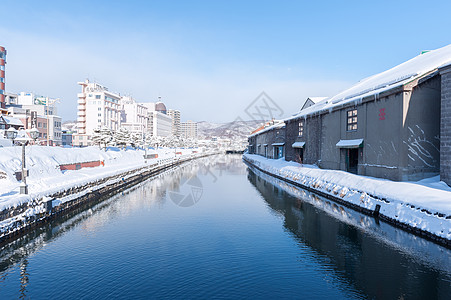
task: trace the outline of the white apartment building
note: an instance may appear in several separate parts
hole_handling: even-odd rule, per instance
[[[189,120],[189,121],[181,123],[181,136],[185,138],[192,138],[196,139],[197,138],[198,126],[197,122],[194,122]]]
[[[121,95],[109,92],[107,88],[99,84],[87,81],[77,83],[82,86],[82,92],[78,94],[78,110],[77,123],[78,133],[72,137],[74,146],[83,146],[90,145],[90,138],[95,128],[104,126],[114,131],[118,130],[120,125]]]
[[[171,117],[172,121],[172,135],[179,137],[181,134],[180,122],[181,120],[181,115],[179,110],[169,109],[168,108],[167,114]]]
[[[120,126],[125,128],[131,132],[136,132],[142,134],[147,133],[148,119],[149,119],[148,112],[148,108],[144,105],[136,102],[133,98],[127,96],[121,98],[121,104],[122,108],[121,115],[121,121]]]

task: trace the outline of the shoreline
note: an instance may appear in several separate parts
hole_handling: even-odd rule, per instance
[[[406,206],[409,204],[399,203],[391,199],[379,198],[376,196],[371,196],[364,191],[354,191],[344,187],[340,189],[333,188],[333,182],[328,182],[325,188],[314,179],[306,180],[298,174],[293,175],[282,171],[283,165],[277,170],[279,174],[274,173],[274,167],[264,163],[263,157],[261,162],[254,159],[245,153],[243,160],[249,167],[254,168],[266,174],[298,187],[309,191],[333,201],[337,203],[374,218],[378,221],[382,221],[445,247],[451,250],[451,239],[436,234],[427,228],[420,228],[412,225],[411,223],[396,219],[390,212],[390,210],[383,209],[389,205],[403,206],[412,209],[414,209]],[[450,216],[444,216],[432,215],[430,212],[419,210],[430,218],[433,217],[439,219],[435,222],[441,224],[443,228],[451,230],[451,220]],[[358,201],[348,201],[350,200],[360,200]],[[415,211],[420,208],[414,208]]]
[[[167,170],[175,168],[184,163],[201,158],[217,154],[218,153],[199,153],[189,157],[168,159],[160,163],[141,166],[137,168],[109,176],[100,180],[96,179],[82,186],[73,186],[58,192],[47,195],[38,200],[34,200],[22,204],[16,207],[6,208],[0,212],[0,222],[3,223],[0,234],[0,247],[1,247],[23,236],[35,228],[44,225],[55,218],[68,213],[82,207],[90,207],[101,202],[118,193]]]

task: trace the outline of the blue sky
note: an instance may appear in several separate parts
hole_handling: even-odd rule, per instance
[[[78,88],[77,82],[89,78],[107,86],[110,90],[132,95],[137,101],[148,102],[155,101],[160,94],[167,106],[182,111],[182,120],[223,122],[246,116],[244,110],[263,90],[289,115],[295,113],[308,96],[332,96],[363,78],[385,70],[416,56],[422,50],[439,48],[451,43],[450,1],[325,1],[321,2],[307,1],[19,1],[3,0],[1,4],[0,43],[8,49],[6,89],[10,92],[30,91],[60,99],[59,112],[64,120],[75,120]]]

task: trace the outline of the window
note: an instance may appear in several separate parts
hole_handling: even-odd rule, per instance
[[[304,122],[302,121],[300,121],[298,127],[299,125],[298,132],[298,136],[302,137],[303,136]]]
[[[96,94],[95,99],[101,99],[101,95],[97,95]]]
[[[101,111],[103,109],[100,107],[98,107],[98,111]]]
[[[357,130],[357,109],[355,109],[347,112],[347,131],[352,131]]]

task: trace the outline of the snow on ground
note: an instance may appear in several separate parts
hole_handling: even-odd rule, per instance
[[[30,171],[27,180],[29,195],[19,195],[19,183],[15,177],[15,172],[21,170],[22,147],[8,147],[0,148],[0,210],[36,199],[76,186],[82,186],[90,182],[156,163],[176,157],[175,149],[163,148],[155,150],[151,149],[147,150],[147,154],[158,153],[158,159],[148,159],[145,164],[144,158],[145,150],[129,148],[122,150],[118,148],[110,147],[105,151],[97,147],[75,148],[69,148],[38,146],[26,146],[26,168]],[[104,166],[74,170],[61,171],[59,166],[65,164],[99,161],[104,161]],[[177,157],[193,154],[193,149],[183,149],[177,148]]]
[[[260,168],[271,173],[313,188],[317,190],[343,199],[348,202],[373,211],[377,204],[381,205],[380,213],[395,220],[432,233],[438,236],[451,240],[451,188],[435,177],[417,182],[396,182],[388,180],[352,174],[344,171],[319,169],[315,166],[303,165],[293,162],[288,162],[283,159],[273,160],[258,155],[244,154],[246,158]]]

